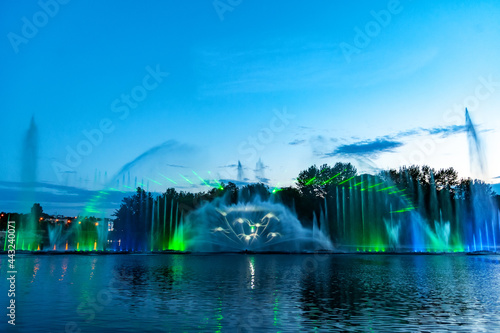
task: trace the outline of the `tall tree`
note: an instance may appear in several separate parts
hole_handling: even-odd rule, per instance
[[[31,209],[31,218],[37,221],[42,217],[44,216],[43,210],[42,206],[38,203],[34,203]]]
[[[319,169],[315,164],[306,170],[300,172],[296,180],[298,189],[303,195],[311,197],[325,197],[328,187],[342,182],[357,175],[357,169],[350,163],[344,163],[338,162],[332,167],[324,163]]]

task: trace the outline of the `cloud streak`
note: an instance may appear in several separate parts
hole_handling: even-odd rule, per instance
[[[403,144],[402,142],[386,140],[381,138],[374,140],[367,140],[358,142],[352,144],[342,145],[338,147],[331,153],[325,154],[328,156],[343,155],[350,156],[354,155],[356,156],[375,157],[381,153],[392,152],[397,148],[401,147]]]
[[[467,129],[465,125],[450,125],[452,126],[425,128],[416,128],[403,131],[391,135],[387,135],[373,139],[363,140],[338,146],[332,152],[324,154],[325,157],[339,156],[360,157],[377,157],[381,154],[394,152],[397,148],[401,147],[405,144],[404,139],[424,135],[436,135],[444,138],[461,133],[465,133]]]
[[[450,125],[452,126],[442,127],[437,127],[426,129],[420,129],[424,132],[426,132],[431,135],[441,135],[444,137],[448,137],[455,134],[461,133],[465,133],[467,129],[468,128],[464,125]]]
[[[290,142],[287,144],[294,146],[294,145],[298,145],[302,144],[306,142],[306,140],[301,140],[297,139],[295,140]]]

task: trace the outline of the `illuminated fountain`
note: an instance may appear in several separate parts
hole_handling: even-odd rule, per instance
[[[183,251],[186,249],[184,220],[183,211],[179,207],[179,202],[174,200],[169,192],[155,198],[150,194],[141,189],[130,199],[126,199],[130,204],[122,206],[119,213],[115,221],[115,226],[116,230],[110,235],[110,244],[108,248],[115,251],[149,252],[152,251]]]
[[[241,202],[231,205],[226,204],[222,198],[206,204],[188,216],[191,236],[189,248],[195,251],[272,251],[295,252],[333,249],[330,240],[320,231],[315,232],[311,229],[304,228],[298,219],[288,208],[281,204],[256,198],[249,202]]]
[[[453,198],[452,194],[445,190],[438,191],[431,183],[430,189],[424,192],[421,187],[402,189],[378,176],[364,174],[353,178],[341,185],[335,185],[325,198],[318,219],[313,215],[313,228],[320,230],[332,241],[335,251],[346,252],[448,252],[499,251],[499,213],[498,209],[480,186],[472,184],[472,194],[483,199],[480,200],[473,199],[474,204],[471,208],[465,200]],[[407,175],[407,183],[412,185],[412,178]],[[430,202],[428,197],[435,197],[436,202]]]
[[[482,184],[474,183],[471,185],[472,205],[465,216],[467,223],[467,230],[466,230],[468,249],[470,251],[498,251],[497,236],[500,232],[500,224],[499,222],[500,212],[491,195],[487,192]],[[476,176],[481,179],[487,178],[487,165],[482,146],[483,146],[477,130],[470,117],[468,110],[466,109],[465,117],[467,133],[469,144],[469,151],[471,167],[471,172]]]
[[[33,218],[20,225],[17,231],[18,249],[26,250],[87,251],[120,251],[143,252],[170,251],[264,251],[296,252],[326,250],[340,252],[449,252],[500,251],[500,211],[484,183],[470,181],[465,197],[456,197],[452,188],[439,188],[431,171],[423,186],[407,169],[393,182],[383,175],[360,175],[344,177],[342,181],[333,182],[342,172],[321,183],[327,189],[321,197],[314,198],[315,206],[306,208],[310,214],[298,220],[294,204],[286,205],[280,201],[280,192],[275,189],[266,200],[243,196],[231,205],[227,195],[202,204],[187,201],[188,193],[176,193],[173,188],[158,196],[139,188],[135,195],[125,199],[115,222],[116,230],[109,232],[105,220],[78,218],[67,224],[49,225],[46,236]],[[26,181],[25,200],[32,200],[35,192],[36,168],[36,128],[33,119],[26,136],[23,174]],[[479,177],[485,178],[485,163],[477,130],[466,111],[466,127],[470,146],[471,168],[479,173]],[[83,212],[84,216],[91,216],[100,212],[96,209],[98,200],[105,200],[109,192],[117,189],[101,190]],[[124,185],[125,175],[130,179],[129,170],[137,161],[123,169],[114,181],[119,189],[120,179],[124,188],[133,189]],[[206,181],[193,171],[203,184],[214,187],[217,194],[225,188],[217,181]],[[317,181],[313,178],[305,183],[314,186]],[[150,163],[151,154],[144,154]],[[175,182],[161,174],[168,182]]]
[[[23,204],[22,209],[27,211],[35,201],[36,197],[37,166],[38,164],[38,130],[33,116],[30,122],[30,126],[26,132],[23,144],[23,149],[21,175],[21,181],[23,188],[23,195],[22,200]],[[37,250],[41,240],[41,235],[37,222],[33,216],[29,216],[31,217],[23,221],[18,227],[16,231],[16,240],[17,248],[23,250]]]
[[[354,252],[463,252],[486,251],[497,252],[500,247],[500,212],[486,184],[476,181],[470,181],[464,193],[465,197],[455,197],[451,189],[442,188],[438,190],[432,171],[425,188],[420,184],[406,170],[396,184],[391,182],[385,177],[369,175],[360,175],[331,186],[324,200],[319,217],[313,216],[313,224],[318,223],[320,227],[332,241],[337,251]],[[478,133],[466,110],[466,129],[470,145],[471,169],[480,170],[479,178],[485,178],[485,162]]]

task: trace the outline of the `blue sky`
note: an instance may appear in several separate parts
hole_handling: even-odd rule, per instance
[[[313,164],[353,161],[360,171],[371,172],[414,162],[439,168],[454,166],[464,178],[471,175],[498,184],[500,161],[495,145],[500,140],[500,4],[496,1],[358,1],[354,2],[298,1],[148,1],[64,1],[23,2],[7,0],[0,3],[0,51],[0,103],[2,122],[0,157],[0,210],[16,210],[19,200],[9,197],[8,190],[22,186],[23,141],[33,115],[38,131],[37,181],[46,185],[40,191],[74,198],[63,205],[47,195],[39,198],[51,212],[76,211],[87,203],[74,193],[142,183],[159,192],[169,185],[185,190],[208,189],[197,176],[212,184],[215,180],[237,180],[237,161],[243,165],[243,181],[267,180],[270,186],[288,186],[300,171]],[[478,175],[470,168],[464,112],[466,106],[478,127],[488,164],[487,174]],[[89,148],[85,132],[95,134],[90,153],[69,166],[67,162],[68,151]]]

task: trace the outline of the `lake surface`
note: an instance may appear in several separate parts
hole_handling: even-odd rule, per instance
[[[16,291],[16,326],[14,330],[7,323],[7,255],[0,256],[0,290],[3,310],[0,331],[35,332],[266,332],[330,331],[379,332],[500,331],[500,256],[432,255],[259,255],[242,254],[208,255],[27,255],[17,254],[16,259],[17,272]]]

